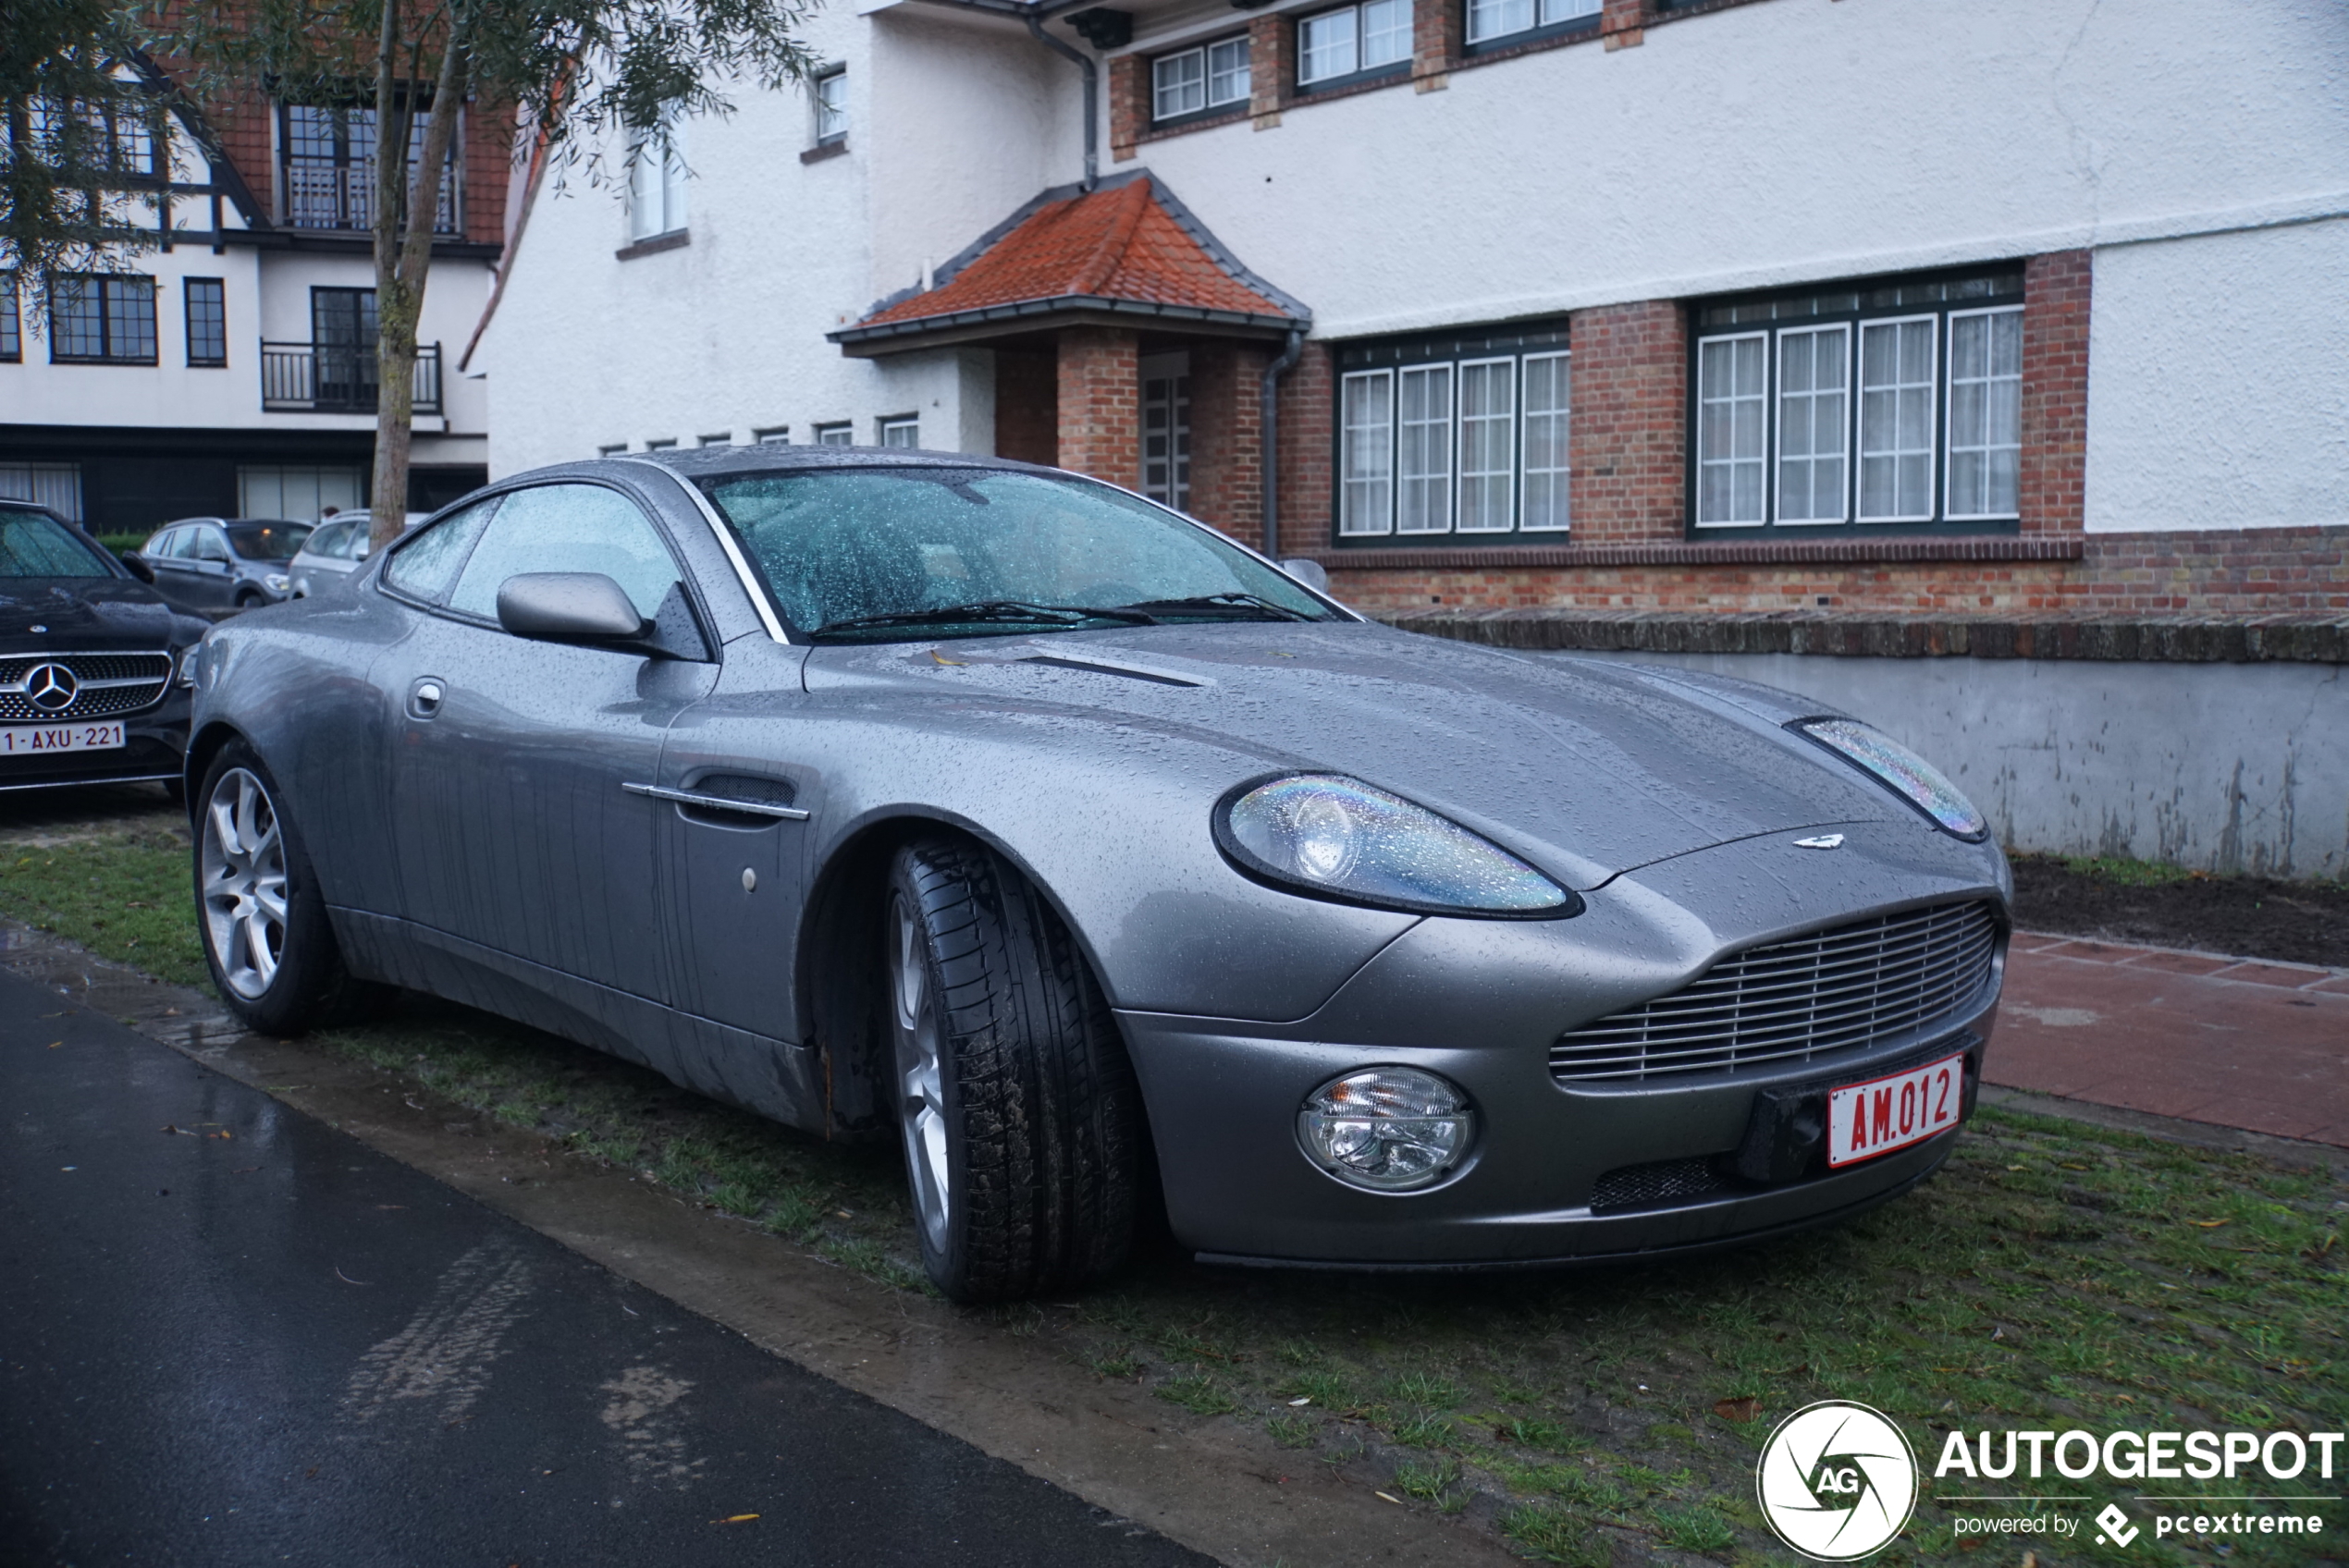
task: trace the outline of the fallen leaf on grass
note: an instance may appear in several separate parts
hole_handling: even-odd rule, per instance
[[[1307,1406],[1311,1403],[1310,1395],[1294,1399],[1288,1402],[1291,1408]]]
[[[1760,1419],[1762,1405],[1758,1397],[1748,1396],[1737,1398],[1725,1398],[1716,1402],[1713,1408],[1717,1416],[1735,1423],[1746,1423]]]
[[[2208,1229],[2220,1228],[2231,1222],[2227,1219],[2208,1220],[2196,1220],[2190,1222],[2198,1228]]]

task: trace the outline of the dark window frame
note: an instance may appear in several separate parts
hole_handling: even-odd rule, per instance
[[[1252,103],[1256,67],[1250,32],[1244,29],[1199,38],[1145,56],[1147,71],[1142,89],[1148,99],[1149,112],[1144,117],[1151,130],[1179,128],[1210,119],[1223,118],[1248,112]],[[1157,71],[1161,62],[1196,52],[1202,56],[1202,97],[1212,80],[1211,51],[1219,46],[1236,42],[1246,46],[1251,92],[1222,102],[1205,102],[1202,108],[1162,116],[1157,115]]]
[[[1574,526],[1570,512],[1567,528],[1525,527],[1525,361],[1555,355],[1566,355],[1571,376],[1570,317],[1559,316],[1519,323],[1362,340],[1336,346],[1331,393],[1329,547],[1339,550],[1519,548],[1573,544]],[[1377,533],[1343,533],[1346,482],[1346,391],[1349,376],[1438,365],[1451,371],[1447,474],[1447,526],[1444,531],[1405,532],[1398,527],[1401,503],[1399,380],[1389,380],[1388,528]],[[1510,526],[1507,530],[1462,531],[1459,527],[1460,443],[1459,366],[1503,359],[1513,360]],[[1573,402],[1570,392],[1566,414],[1570,441]]]
[[[309,231],[363,233],[371,230],[374,195],[375,139],[372,104],[356,96],[349,102],[326,104],[278,100],[275,105],[277,145],[273,153],[284,227]],[[457,239],[462,236],[464,190],[461,174],[468,125],[461,103],[440,187],[446,198],[446,214],[435,213],[434,236]],[[305,221],[305,202],[324,201],[323,196],[296,196],[295,175],[298,165],[333,169],[338,176],[330,204],[335,222]],[[429,85],[401,90],[412,120],[409,167],[402,178],[412,187],[433,97]],[[330,129],[330,150],[324,153],[296,152],[296,110],[324,113],[334,116]],[[354,129],[358,116],[368,116],[363,133]]]
[[[2019,310],[2025,306],[2023,267],[2020,263],[1888,276],[1690,300],[1685,400],[1684,537],[1695,542],[2016,535],[2022,531],[2020,494],[2014,517],[1949,517],[1950,318],[1980,312]],[[1859,444],[1861,326],[1929,315],[1935,319],[1934,402],[1932,419],[1931,517],[1915,521],[1859,521],[1861,455]],[[1778,521],[1780,333],[1807,325],[1850,327],[1846,379],[1845,517],[1839,523]],[[1704,342],[1755,333],[1765,335],[1763,377],[1763,517],[1760,521],[1699,522],[1701,358]]]
[[[186,364],[191,368],[226,368],[228,364],[225,278],[190,276],[183,277],[183,323]],[[216,331],[217,353],[200,356],[197,350],[197,296],[200,286],[207,286],[213,290],[212,303],[217,307]]]
[[[154,276],[146,275],[70,274],[55,277],[50,285],[50,363],[62,364],[158,365],[159,361],[159,337]],[[100,303],[97,317],[102,349],[96,353],[69,353],[63,350],[65,337],[56,315],[68,284],[98,286]],[[111,298],[117,289],[141,285],[145,288],[145,352],[123,353],[115,347],[116,318]]]
[[[19,283],[15,270],[0,271],[0,363],[18,363],[22,361],[22,333]]]

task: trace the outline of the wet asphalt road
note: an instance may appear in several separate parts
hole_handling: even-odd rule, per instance
[[[623,1564],[1204,1564],[1208,1560],[767,1353],[340,1134],[55,994],[0,976],[0,1565],[332,1563],[336,1568]]]

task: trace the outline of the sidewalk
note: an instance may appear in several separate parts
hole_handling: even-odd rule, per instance
[[[2349,972],[2018,932],[2011,949],[1998,1024],[1985,1071],[1990,1084],[2154,1114],[2349,1147]]]

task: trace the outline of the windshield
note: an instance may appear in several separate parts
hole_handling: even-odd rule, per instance
[[[113,576],[92,546],[82,540],[73,530],[43,513],[0,509],[0,578],[97,578]]]
[[[301,548],[303,541],[313,531],[312,525],[285,521],[230,523],[226,529],[232,548],[242,559],[261,561],[289,561]]]
[[[707,482],[708,496],[735,531],[793,631],[817,641],[873,642],[1011,634],[1163,621],[1335,619],[1339,615],[1285,577],[1211,533],[1146,502],[1081,480],[988,470],[891,468],[778,473]]]

